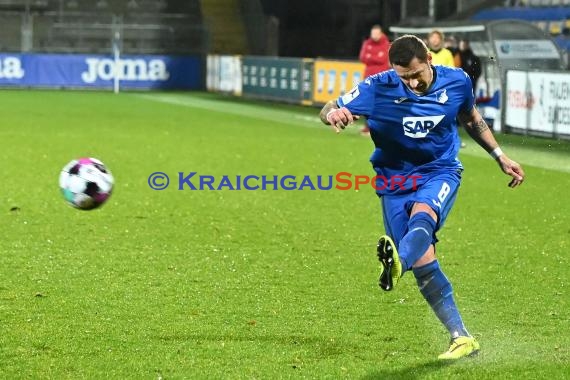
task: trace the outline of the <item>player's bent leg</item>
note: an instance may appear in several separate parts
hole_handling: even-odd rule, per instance
[[[389,236],[385,235],[378,240],[377,251],[378,258],[382,266],[379,281],[379,285],[383,290],[388,291],[392,290],[402,275],[402,264],[401,264],[396,246],[393,241]]]
[[[433,243],[435,238],[434,236],[437,223],[437,216],[433,210],[422,202],[421,204],[415,204],[412,210],[407,226],[407,232],[403,237],[399,244],[399,253],[404,272],[410,269],[426,252]]]

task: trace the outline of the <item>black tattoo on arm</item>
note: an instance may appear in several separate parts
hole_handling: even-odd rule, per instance
[[[469,113],[462,112],[458,115],[458,119],[465,127],[470,134],[473,133],[477,135],[481,135],[482,134],[489,129],[488,125],[482,118],[477,121],[473,120],[473,116]]]
[[[464,126],[466,131],[472,139],[486,151],[490,153],[499,146],[493,135],[492,131],[483,118],[474,107],[470,112],[460,112],[457,117],[458,121]]]
[[[474,123],[471,123],[471,126],[470,126],[474,132],[480,135],[481,134],[487,130],[489,130],[489,128],[485,121],[482,119],[480,119],[480,120]]]

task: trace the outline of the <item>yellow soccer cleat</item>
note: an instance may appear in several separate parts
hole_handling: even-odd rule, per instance
[[[469,336],[459,336],[459,337],[452,339],[449,349],[444,353],[438,356],[438,359],[443,360],[456,360],[464,357],[468,357],[472,356],[477,355],[480,350],[480,346],[478,342],[473,337]]]
[[[379,285],[383,290],[388,291],[392,290],[399,280],[402,274],[402,267],[396,247],[390,236],[384,235],[379,240],[377,247],[377,255],[379,260],[382,265],[382,271],[379,278]]]

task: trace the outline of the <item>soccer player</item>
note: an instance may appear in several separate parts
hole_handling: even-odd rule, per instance
[[[435,255],[436,232],[441,229],[456,199],[463,168],[458,158],[459,142],[456,124],[456,118],[463,124],[471,137],[493,157],[503,172],[512,177],[508,185],[515,188],[524,181],[524,172],[520,165],[508,158],[498,145],[491,131],[475,107],[471,79],[460,69],[432,65],[432,57],[423,41],[411,34],[395,39],[389,51],[389,59],[393,69],[365,79],[351,91],[324,106],[320,114],[321,119],[338,133],[361,115],[368,118],[375,149],[370,159],[373,167],[379,177],[376,183],[377,193],[381,201],[386,235],[379,238],[377,252],[381,265],[379,284],[384,291],[392,290],[405,272],[412,271],[420,291],[439,319],[452,336],[449,350],[440,355],[439,359],[456,359],[476,354],[479,350],[479,344],[467,331],[455,303],[451,284],[442,271]],[[384,178],[392,183],[385,187]]]

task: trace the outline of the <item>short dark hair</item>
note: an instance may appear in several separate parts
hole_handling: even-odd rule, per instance
[[[427,62],[428,53],[428,49],[425,43],[421,39],[414,35],[404,35],[393,41],[389,50],[389,60],[392,65],[404,66],[408,66],[413,59],[417,57],[420,62]]]

